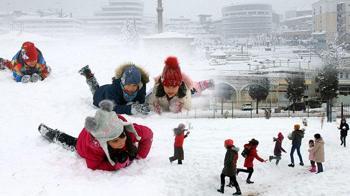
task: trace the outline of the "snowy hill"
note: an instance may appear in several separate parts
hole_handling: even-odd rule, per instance
[[[271,139],[281,130],[286,137],[295,123],[301,123],[301,118],[243,119],[191,119],[183,120],[156,115],[151,115],[146,118],[125,116],[128,120],[149,126],[154,131],[154,139],[151,151],[146,160],[136,161],[130,166],[117,172],[93,171],[87,168],[84,160],[74,152],[70,152],[55,144],[50,144],[39,135],[37,128],[41,122],[77,137],[83,126],[85,117],[95,113],[96,108],[92,107],[92,96],[84,79],[76,72],[84,65],[89,64],[101,84],[110,82],[116,67],[127,60],[143,65],[153,77],[161,72],[163,59],[154,55],[149,55],[141,50],[126,50],[112,38],[74,38],[58,39],[41,37],[29,34],[18,36],[14,34],[0,35],[0,42],[3,47],[0,51],[0,57],[10,58],[19,49],[22,42],[29,40],[35,42],[54,71],[46,81],[33,84],[22,84],[14,82],[9,71],[0,71],[0,104],[0,177],[0,195],[134,195],[171,196],[222,195],[216,191],[220,184],[220,178],[225,152],[222,141],[231,137],[242,150],[244,144],[252,138],[259,139],[258,153],[265,159],[272,155],[274,144]],[[350,168],[350,150],[340,146],[339,135],[336,123],[328,123],[320,130],[320,118],[310,118],[301,149],[305,165],[291,168],[286,165],[290,162],[289,154],[283,154],[280,164],[255,162],[255,171],[252,177],[254,184],[245,184],[246,174],[239,174],[238,181],[244,195],[350,195],[348,179]],[[307,144],[315,133],[320,133],[325,141],[325,153],[324,174],[315,174],[308,172],[309,166]],[[184,164],[180,166],[175,163],[170,164],[168,158],[173,152],[173,129],[180,122],[191,122],[193,129],[184,144],[185,156]],[[195,69],[184,64],[197,65],[202,61],[197,59],[182,59],[183,70],[187,71],[196,79],[202,79],[201,75],[195,74]],[[285,139],[282,146],[289,152],[292,144],[289,140]],[[224,195],[231,195],[235,189],[226,188]],[[244,159],[239,155],[238,166],[242,168]]]

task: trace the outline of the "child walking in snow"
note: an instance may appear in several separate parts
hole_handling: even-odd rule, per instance
[[[83,158],[85,159],[87,167],[93,170],[102,170],[113,171],[129,166],[134,159],[142,159],[146,158],[150,150],[152,143],[153,134],[152,130],[145,126],[127,122],[125,118],[116,114],[113,110],[113,103],[107,99],[99,103],[100,109],[98,109],[94,117],[87,117],[85,121],[85,126],[80,133],[78,138],[73,137],[56,129],[52,129],[41,123],[38,129],[41,135],[46,139],[51,142],[57,143],[70,150],[75,151]]]
[[[253,162],[255,158],[261,162],[266,162],[267,160],[262,159],[257,153],[257,149],[256,149],[260,141],[253,139],[248,143],[244,145],[244,151],[248,151],[245,157],[244,166],[248,169],[244,169],[238,168],[237,171],[237,176],[239,172],[243,172],[248,173],[248,176],[245,182],[249,184],[254,183],[254,182],[250,180],[252,175],[254,171],[254,167]]]
[[[283,134],[280,132],[279,131],[277,138],[275,137],[273,137],[273,141],[275,142],[274,152],[274,156],[270,156],[269,159],[270,163],[272,161],[270,160],[276,159],[276,165],[278,165],[278,164],[281,159],[281,152],[283,151],[285,154],[286,152],[282,147],[282,142],[284,138]]]
[[[241,193],[239,185],[236,179],[236,173],[238,154],[239,148],[235,147],[232,139],[228,139],[224,141],[224,146],[227,150],[225,156],[224,163],[224,167],[220,176],[221,182],[221,184],[220,189],[216,190],[219,192],[224,193],[225,178],[226,176],[230,178],[230,184],[227,186],[233,186],[236,188],[236,192],[232,194],[235,195],[241,195]]]
[[[309,140],[309,148],[308,150],[309,154],[309,158],[311,166],[310,170],[308,171],[312,172],[316,172],[315,157],[315,155],[313,151],[314,145],[314,140]]]
[[[106,99],[111,100],[116,104],[115,108],[113,110],[118,114],[127,114],[131,115],[140,114],[146,115],[150,112],[149,105],[145,103],[146,89],[146,85],[149,81],[149,76],[146,71],[132,63],[127,63],[117,68],[115,75],[112,79],[112,84],[107,84],[100,87],[94,75],[90,69],[88,65],[80,69],[79,73],[85,77],[86,81],[89,86],[93,96],[93,104],[98,107],[98,106],[101,101]]]
[[[183,147],[184,139],[188,136],[190,132],[185,129],[185,125],[182,123],[180,123],[177,128],[174,128],[175,139],[174,146],[174,155],[171,157],[169,157],[169,161],[172,163],[173,161],[178,160],[178,164],[182,164],[182,160],[184,160],[184,152]],[[186,133],[185,135],[185,131],[187,131]]]

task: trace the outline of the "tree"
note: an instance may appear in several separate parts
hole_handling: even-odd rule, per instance
[[[331,107],[332,99],[337,97],[338,91],[338,86],[339,82],[338,77],[338,73],[337,66],[341,65],[342,63],[342,56],[341,58],[342,53],[339,49],[331,45],[329,49],[325,53],[322,57],[323,57],[324,66],[322,70],[317,74],[316,80],[318,83],[318,87],[322,102],[327,101],[327,120],[331,122],[331,114],[332,110]]]
[[[295,112],[295,108],[296,102],[300,102],[304,94],[305,88],[306,90],[305,80],[303,77],[299,76],[295,77],[287,78],[286,80],[288,84],[286,96],[293,104],[293,113]]]
[[[258,114],[258,105],[261,100],[265,100],[269,94],[270,82],[268,78],[263,78],[259,80],[257,80],[253,85],[252,83],[249,87],[249,96],[254,100],[256,100],[256,114]]]

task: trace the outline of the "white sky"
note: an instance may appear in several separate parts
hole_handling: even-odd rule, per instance
[[[199,14],[211,14],[216,18],[221,17],[221,10],[223,6],[232,3],[267,3],[272,4],[274,10],[278,13],[284,14],[284,11],[296,9],[311,9],[311,4],[318,0],[234,0],[236,1],[230,0],[163,0],[164,8],[164,13],[166,17],[175,17],[182,16],[194,18]],[[108,0],[44,0],[1,0],[1,4],[0,11],[25,10],[27,11],[32,10],[36,10],[42,8],[53,9],[57,9],[62,7],[65,12],[72,12],[74,16],[91,16],[94,11],[98,11],[102,5],[107,4]],[[144,0],[145,4],[145,14],[155,16],[156,10],[157,0]]]

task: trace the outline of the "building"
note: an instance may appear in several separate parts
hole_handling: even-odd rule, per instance
[[[259,35],[264,34],[271,34],[273,27],[273,17],[272,6],[268,4],[242,4],[240,5],[231,5],[223,7],[222,12],[222,24],[223,36],[226,38],[243,37]]]
[[[337,40],[341,40],[347,37],[350,30],[350,0],[320,0],[312,5],[313,9],[313,37],[319,45],[324,46],[329,43],[334,42]]]
[[[45,16],[43,17],[35,15],[30,16],[25,16],[17,17],[13,19],[10,25],[10,31],[16,31],[33,33],[50,36],[54,36],[75,35],[81,33],[81,21],[73,18],[68,17],[50,16]]]
[[[290,42],[297,44],[302,40],[310,40],[312,36],[312,27],[313,23],[312,16],[312,10],[306,10],[302,11],[290,11],[286,12],[286,18],[282,23],[283,28],[282,29],[282,37],[283,37]]]
[[[82,19],[85,23],[86,30],[94,32],[103,33],[112,33],[119,34],[125,26],[131,26],[137,31],[141,33],[145,30],[143,23],[143,15],[144,5],[141,0],[109,0],[108,5],[102,7],[102,10],[95,13],[94,16],[95,17],[85,18]]]

